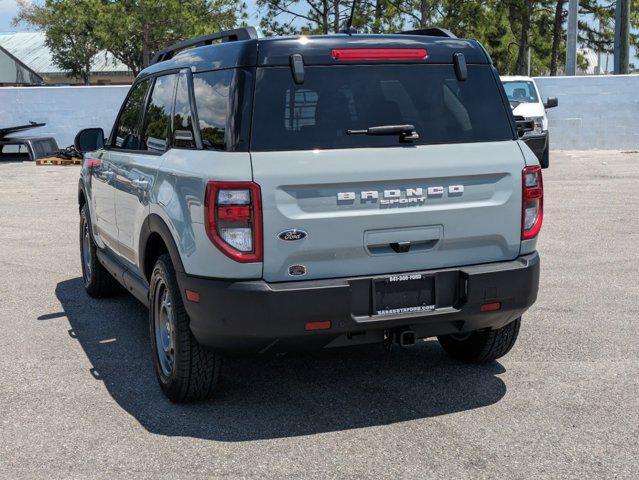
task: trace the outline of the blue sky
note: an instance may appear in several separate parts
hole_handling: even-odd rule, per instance
[[[17,12],[17,5],[16,0],[0,0],[0,32],[23,30],[26,28],[22,27],[15,28],[11,26],[11,20]],[[255,16],[255,0],[248,0],[247,3],[249,7],[249,12],[253,18],[253,23],[257,23]],[[639,64],[639,60],[634,53],[636,52],[631,52],[631,62],[635,62],[635,65]]]

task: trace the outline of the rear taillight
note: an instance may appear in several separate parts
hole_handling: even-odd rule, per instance
[[[358,61],[381,60],[422,60],[428,57],[427,50],[423,49],[401,48],[359,48],[355,49],[335,49],[331,52],[334,60],[341,61]]]
[[[522,174],[522,229],[521,236],[522,240],[531,239],[537,236],[541,228],[543,220],[543,189],[542,172],[540,166],[531,166],[523,169]]]
[[[212,242],[224,253],[231,258],[239,262],[262,262],[262,213],[260,187],[254,182],[209,182],[207,186],[205,205],[205,222],[207,233]]]

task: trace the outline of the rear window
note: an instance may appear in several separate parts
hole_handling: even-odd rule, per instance
[[[289,67],[267,67],[258,69],[255,92],[251,149],[257,151],[399,146],[398,136],[385,136],[347,135],[346,130],[385,125],[413,124],[420,137],[414,144],[434,144],[512,140],[513,136],[509,117],[490,67],[486,65],[468,65],[468,80],[461,82],[457,80],[452,65],[387,65],[361,66],[340,66],[306,67],[304,84],[298,85],[293,82]]]

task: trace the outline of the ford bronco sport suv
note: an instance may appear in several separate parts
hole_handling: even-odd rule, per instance
[[[343,35],[258,39],[254,29],[244,28],[187,41],[159,52],[153,64],[140,73],[130,90],[107,140],[100,129],[81,130],[75,143],[86,152],[79,185],[81,261],[87,294],[101,298],[123,287],[149,307],[153,362],[162,391],[175,402],[209,398],[219,376],[221,355],[239,352],[260,354],[298,349],[338,347],[376,342],[408,346],[425,337],[437,337],[445,351],[464,362],[488,362],[507,354],[517,338],[521,316],[536,301],[539,273],[536,239],[542,223],[542,177],[538,159],[518,137],[530,126],[515,121],[496,69],[482,45],[436,29],[389,35]]]

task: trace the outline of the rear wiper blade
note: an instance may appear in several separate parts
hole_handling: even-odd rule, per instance
[[[419,139],[419,135],[415,130],[415,126],[408,124],[403,125],[391,125],[375,126],[359,130],[352,130],[350,129],[345,132],[349,135],[359,135],[382,136],[389,136],[398,135],[401,142],[412,142]]]

